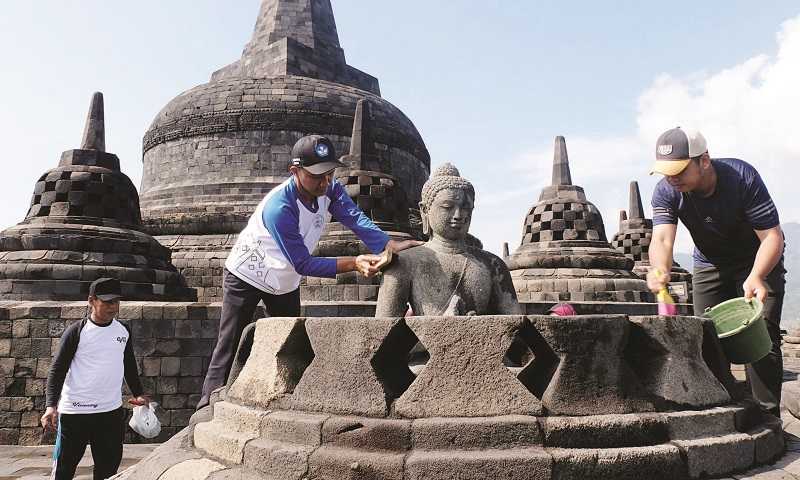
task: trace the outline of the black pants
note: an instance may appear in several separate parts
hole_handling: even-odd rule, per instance
[[[760,361],[746,365],[746,376],[751,389],[753,398],[763,410],[779,416],[783,372],[783,365],[781,349],[780,321],[785,289],[784,267],[782,260],[768,276],[765,282],[768,288],[768,296],[764,303],[763,314],[772,342],[772,348],[769,354]],[[693,275],[693,294],[695,315],[702,315],[706,308],[712,307],[725,300],[743,296],[742,285],[752,269],[752,263],[720,267],[711,267],[695,269]]]
[[[273,295],[260,290],[243,281],[225,269],[223,275],[223,302],[217,342],[212,356],[202,389],[202,396],[196,408],[201,408],[208,404],[210,393],[214,390],[224,385],[230,372],[235,352],[241,338],[244,328],[253,321],[253,316],[258,302],[262,300],[269,316],[274,317],[295,317],[300,315],[300,301],[299,288],[292,292],[281,295]]]
[[[97,480],[108,478],[116,474],[122,458],[125,414],[122,407],[109,412],[90,414],[60,414],[58,432],[53,454],[55,475],[55,480],[69,480],[73,479],[78,464],[85,453],[87,444],[91,446],[91,452],[94,463],[93,478]]]

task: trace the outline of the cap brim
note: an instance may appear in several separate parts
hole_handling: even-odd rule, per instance
[[[340,162],[336,161],[332,161],[328,162],[323,162],[308,166],[302,166],[302,168],[311,173],[315,175],[318,175],[326,173],[340,167],[345,167],[346,165]]]
[[[650,175],[657,173],[668,176],[673,176],[682,172],[690,162],[689,158],[684,160],[657,160],[653,166]]]
[[[105,302],[109,302],[115,300],[121,299],[122,297],[121,295],[117,294],[105,294],[103,295],[97,295],[96,297],[101,300]]]

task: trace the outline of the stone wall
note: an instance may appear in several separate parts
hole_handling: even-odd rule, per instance
[[[162,434],[157,438],[146,442],[164,441],[186,426],[197,402],[212,350],[216,340],[221,303],[137,302],[123,302],[119,317],[131,327],[140,376],[145,390],[164,409],[159,415],[162,421]],[[57,351],[60,337],[68,325],[81,320],[86,312],[86,302],[0,302],[0,444],[35,445],[52,441],[52,435],[44,435],[38,421],[44,411],[46,381],[52,357]],[[303,315],[326,316],[371,316],[375,305],[363,302],[345,302],[340,305],[313,303],[303,306]],[[143,440],[128,429],[125,442],[136,443]],[[258,310],[255,316],[264,317],[264,310]]]

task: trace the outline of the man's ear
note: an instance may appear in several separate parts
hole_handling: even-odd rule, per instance
[[[289,167],[289,171],[292,175],[296,175],[299,169],[299,167],[290,164]]]

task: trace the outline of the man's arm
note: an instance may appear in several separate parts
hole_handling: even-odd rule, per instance
[[[379,254],[385,249],[389,239],[388,235],[375,225],[372,221],[353,201],[346,192],[343,186],[337,182],[333,182],[330,187],[327,194],[331,201],[329,209],[332,216],[339,222],[347,227],[357,235],[362,242],[369,248],[372,253]]]
[[[665,223],[654,226],[651,241],[648,252],[649,260],[652,268],[647,272],[647,280],[648,286],[654,293],[666,286],[670,279],[670,273],[672,265],[673,250],[677,229],[677,224]]]
[[[57,407],[66,377],[66,376],[76,352],[79,343],[81,322],[77,322],[66,329],[61,339],[58,351],[52,362],[48,376],[46,386],[46,410],[40,420],[43,428],[55,430],[58,420],[58,412]]]
[[[743,284],[744,295],[746,299],[755,296],[762,302],[767,298],[768,288],[764,281],[767,276],[771,273],[782,257],[784,249],[784,237],[780,225],[766,230],[754,230],[760,241],[760,245],[757,251],[754,263],[751,272]]]

